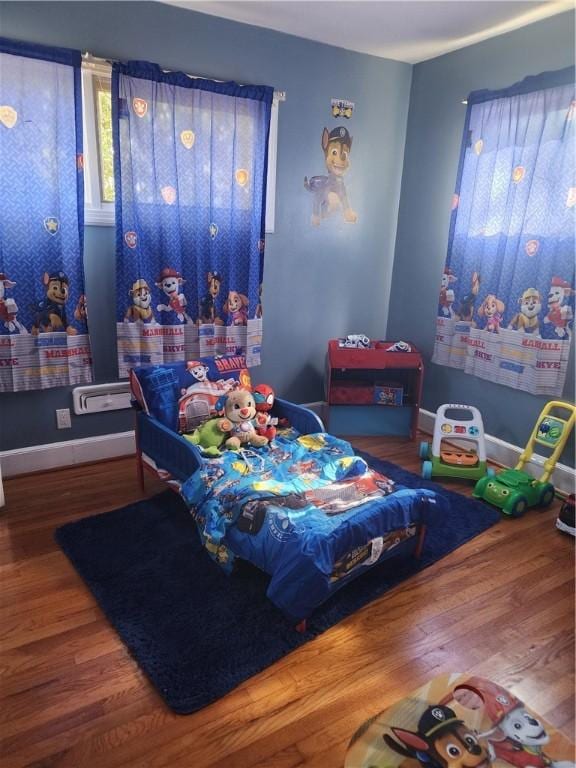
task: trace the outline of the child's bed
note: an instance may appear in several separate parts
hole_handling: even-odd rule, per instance
[[[220,566],[230,572],[236,557],[247,560],[271,576],[266,594],[287,616],[303,620],[332,593],[371,567],[397,555],[419,555],[430,510],[442,503],[431,490],[402,488],[369,468],[348,443],[325,433],[321,420],[310,410],[277,398],[271,415],[290,422],[267,448],[223,452],[218,458],[207,458],[177,430],[187,431],[206,417],[205,404],[213,411],[218,388],[251,385],[242,357],[232,358],[169,364],[132,370],[131,383],[136,408],[138,468],[142,479],[144,468],[151,469],[178,489],[193,514],[206,549]],[[201,383],[190,376],[201,373]]]

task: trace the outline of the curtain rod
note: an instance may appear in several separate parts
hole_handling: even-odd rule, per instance
[[[111,65],[115,63],[120,63],[119,59],[96,57],[88,51],[85,51],[82,55],[82,61],[88,64],[99,65],[106,64]],[[275,90],[273,96],[275,100],[282,102],[286,100],[286,92]],[[206,79],[213,80],[217,82],[226,82],[224,81],[202,76],[196,76],[185,73],[190,79]],[[161,69],[164,73],[168,73],[174,70]]]

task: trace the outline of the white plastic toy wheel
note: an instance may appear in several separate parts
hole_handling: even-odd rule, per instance
[[[432,462],[427,460],[423,462],[422,467],[422,477],[425,479],[430,480],[432,477],[432,469],[433,467]]]
[[[420,443],[419,450],[419,457],[422,459],[428,459],[429,455],[429,445],[428,441],[423,441]]]

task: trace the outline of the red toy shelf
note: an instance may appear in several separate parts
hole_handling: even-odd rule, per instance
[[[412,345],[412,352],[392,352],[386,350],[395,342],[391,341],[374,341],[369,348],[343,348],[338,346],[338,340],[330,340],[328,344],[326,375],[326,394],[329,428],[334,434],[349,435],[406,435],[413,439],[416,433],[422,388],[423,365],[421,353]]]
[[[409,369],[418,368],[423,364],[420,352],[411,344],[412,352],[395,352],[385,351],[395,342],[391,341],[374,341],[369,349],[359,349],[342,348],[338,346],[338,340],[330,340],[328,353],[331,367],[343,369],[347,368],[358,369],[381,369],[392,368]]]

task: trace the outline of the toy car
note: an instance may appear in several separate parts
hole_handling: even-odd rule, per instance
[[[350,334],[345,338],[339,339],[339,347],[344,348],[357,348],[366,349],[370,347],[370,339],[366,335],[360,334]]]
[[[387,347],[386,351],[395,352],[412,352],[412,346],[406,342],[402,341],[398,341]]]
[[[544,508],[551,504],[555,495],[555,489],[549,480],[558,459],[568,439],[576,418],[576,406],[562,401],[550,401],[543,409],[534,427],[525,449],[521,453],[517,466],[513,469],[506,469],[491,477],[486,476],[477,482],[472,495],[484,500],[500,508],[505,514],[515,517],[521,516],[528,508],[538,506]],[[535,478],[524,471],[525,464],[531,460],[536,445],[541,445],[554,450],[544,463],[544,471],[540,478]],[[552,416],[551,412],[559,409],[570,412],[568,419],[561,418],[556,414]]]

